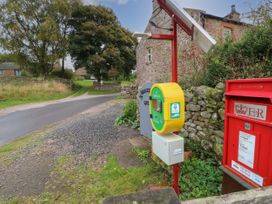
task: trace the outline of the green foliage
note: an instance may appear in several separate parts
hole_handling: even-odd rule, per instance
[[[262,25],[257,26],[250,29],[244,36],[241,41],[237,43],[230,41],[228,41],[221,45],[219,45],[209,53],[208,60],[208,67],[207,71],[205,75],[205,84],[214,87],[219,82],[223,82],[227,79],[249,78],[272,77],[272,19],[270,21]]]
[[[115,157],[109,156],[106,164],[102,167],[93,166],[92,161],[84,165],[82,164],[72,156],[62,156],[57,161],[57,163],[51,175],[53,181],[48,183],[48,188],[54,186],[58,189],[62,189],[58,192],[57,191],[51,192],[46,192],[38,196],[17,198],[14,202],[19,203],[36,203],[40,204],[59,203],[102,203],[102,201],[105,197],[133,193],[146,188],[151,185],[162,185],[167,183],[165,175],[152,163],[150,163],[140,167],[135,167],[125,168],[119,165]]]
[[[133,150],[136,154],[137,156],[142,162],[147,163],[150,161],[150,157],[151,153],[149,149],[138,148],[134,148]]]
[[[131,100],[124,106],[123,111],[121,115],[122,116],[117,117],[115,124],[119,126],[122,125],[136,129],[139,128],[139,121],[137,115],[137,109],[138,111],[137,102],[135,100]]]
[[[70,36],[70,40],[71,44],[70,49],[70,53],[77,67],[86,67],[88,73],[94,75],[98,81],[108,79],[108,72],[112,69],[116,69],[114,74],[118,73],[124,76],[128,76],[135,64],[135,51],[136,39],[126,29],[122,28],[113,11],[102,6],[86,5],[81,5],[73,13],[70,21],[70,25],[72,29]]]
[[[182,165],[180,174],[179,179],[180,188],[182,192],[180,199],[183,200],[198,198],[204,197],[215,196],[220,194],[222,186],[222,172],[220,168],[220,164],[218,163],[218,159],[215,154],[213,150],[209,149],[208,150],[203,148],[200,142],[194,141],[186,137],[185,142],[185,150],[192,150],[193,154],[193,159],[185,161]]]
[[[213,159],[211,160],[217,161],[218,157],[217,159],[216,155],[213,150],[205,150],[201,144],[202,143],[193,140],[189,138],[186,138],[185,141],[185,149],[188,150],[192,150],[193,154],[196,158],[204,160],[209,159]]]
[[[179,84],[184,89],[188,89],[192,87],[192,86],[195,87],[203,85],[205,82],[205,77],[206,71],[202,69],[200,70],[192,70],[191,74],[188,76],[185,75],[185,76],[180,79]]]
[[[0,63],[7,62],[12,62],[16,61],[16,56],[11,54],[0,54]]]
[[[213,196],[217,195],[221,192],[222,178],[222,172],[218,167],[213,160],[205,160],[194,158],[192,160],[188,160],[184,162],[181,168],[181,172],[179,178],[179,184],[182,191],[180,198],[182,200],[205,197]]]
[[[51,75],[54,76],[61,78],[66,79],[72,80],[74,78],[74,74],[72,70],[65,69],[63,73],[62,69],[61,71],[53,71]]]
[[[31,71],[34,76],[47,76],[53,70],[53,66],[58,59],[64,57],[67,51],[67,46],[68,18],[70,18],[71,10],[78,2],[77,0],[54,0],[56,1],[46,0],[33,1],[25,0],[7,0],[0,4],[0,11],[6,15],[0,15],[0,24],[2,28],[0,35],[0,44],[3,48],[16,55],[16,57],[21,66],[26,67]]]
[[[86,93],[88,93],[93,85],[93,82],[90,80],[74,80],[73,83],[74,85],[74,89],[77,90],[76,93],[72,96],[78,96],[82,95]]]

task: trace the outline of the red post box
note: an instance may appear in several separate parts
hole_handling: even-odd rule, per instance
[[[231,80],[227,81],[226,86],[225,122],[223,161],[223,170],[228,172],[247,184],[251,187],[255,188],[272,185],[272,78],[270,79],[259,79],[237,80]]]

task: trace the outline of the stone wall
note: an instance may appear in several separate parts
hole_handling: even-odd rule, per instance
[[[223,133],[224,127],[224,95],[225,87],[223,83],[219,83],[216,88],[212,88],[204,86],[197,87],[193,87],[185,91],[186,99],[186,122],[182,131],[182,135],[186,138],[189,138],[195,141],[200,142],[203,148],[207,150],[213,150],[220,159],[222,157],[222,153],[224,132]]]
[[[136,84],[137,83],[123,83],[125,84],[121,84],[121,96],[125,97],[126,98],[136,99],[137,97],[138,92],[138,88]]]
[[[93,87],[95,90],[104,91],[120,91],[121,89],[121,87],[120,83],[107,83],[105,82],[101,84],[102,83],[97,82],[93,82]]]
[[[224,195],[215,197],[211,197],[187,201],[182,201],[181,204],[267,204],[272,203],[272,187],[265,187],[267,188],[248,190]]]

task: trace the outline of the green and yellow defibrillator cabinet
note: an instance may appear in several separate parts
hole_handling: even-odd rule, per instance
[[[181,87],[176,83],[159,83],[153,85],[150,92],[150,106],[149,104],[151,121],[153,129],[158,133],[162,134],[167,133],[173,132],[180,131],[184,124],[185,120],[185,100],[184,93]]]

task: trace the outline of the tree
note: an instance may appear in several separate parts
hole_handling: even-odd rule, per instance
[[[113,68],[117,68],[119,72],[125,76],[129,75],[135,64],[135,51],[136,39],[132,36],[130,32],[123,28],[121,26],[112,10],[106,8],[101,6],[87,5],[80,5],[77,10],[73,12],[70,24],[72,28],[70,39],[70,45],[71,43],[70,52],[72,58],[75,62],[77,68],[82,67],[86,67],[88,73],[93,75],[100,81],[108,78],[108,71]]]
[[[16,56],[15,56],[11,54],[0,54],[0,63],[7,62],[12,62],[16,61]]]
[[[244,17],[250,20],[250,21],[253,25],[257,25],[262,24],[268,21],[272,18],[272,0],[262,0],[259,5],[255,8],[251,9],[251,11],[244,14]]]
[[[0,5],[0,10],[3,15],[0,16],[1,31],[0,42],[3,48],[16,55],[21,63],[26,65],[35,76],[40,76],[38,75],[47,76],[53,70],[53,66],[57,60],[65,55],[65,38],[66,34],[65,32],[66,28],[63,24],[67,16],[68,18],[71,6],[67,6],[72,2],[68,0],[41,0],[37,1],[21,0],[8,0]]]
[[[58,25],[59,25],[60,34],[61,40],[60,38],[61,44],[61,51],[60,51],[62,62],[61,64],[62,68],[62,75],[64,75],[65,63],[65,57],[67,56],[69,47],[69,42],[68,35],[70,31],[69,22],[70,19],[72,14],[72,11],[80,5],[81,5],[81,1],[79,0],[54,0],[53,3],[53,10],[54,8],[53,14],[55,18]]]

